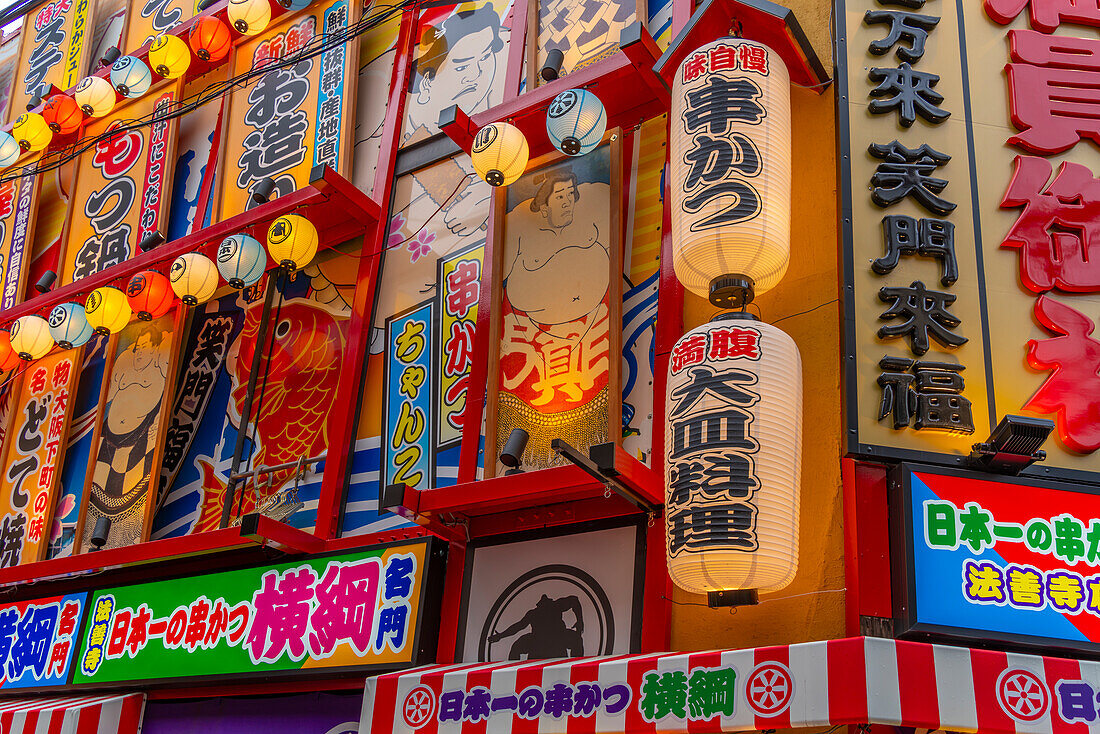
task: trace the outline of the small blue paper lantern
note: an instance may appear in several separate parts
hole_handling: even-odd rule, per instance
[[[597,96],[583,89],[570,89],[558,94],[552,101],[547,111],[546,125],[549,138],[556,149],[569,156],[577,156],[586,154],[598,146],[602,140],[606,130],[607,118],[604,106]]]
[[[17,162],[22,152],[18,142],[12,135],[6,132],[0,131],[0,168],[6,168]]]
[[[111,83],[122,96],[129,98],[136,98],[141,96],[149,90],[152,80],[150,71],[147,65],[138,58],[131,56],[122,56],[112,65],[110,75]]]
[[[88,323],[84,307],[74,303],[62,303],[53,308],[48,317],[49,331],[50,335],[61,348],[66,349],[78,348],[87,343],[94,333],[92,326]]]
[[[245,234],[237,234],[224,239],[219,246],[216,259],[219,272],[231,287],[239,289],[253,285],[261,279],[266,269],[267,256],[263,246],[257,239]]]

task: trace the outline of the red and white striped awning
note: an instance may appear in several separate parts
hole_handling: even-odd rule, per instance
[[[5,734],[138,734],[145,701],[143,692],[124,695],[102,695],[74,697],[28,698],[0,700],[0,733]]]
[[[860,637],[831,641],[742,650],[431,667],[368,679],[360,731],[402,734],[560,734],[612,732],[726,732],[871,723],[931,729],[1029,734],[1084,732],[1100,728],[1100,663],[928,644]]]

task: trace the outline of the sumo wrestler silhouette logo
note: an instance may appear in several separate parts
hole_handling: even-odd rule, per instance
[[[527,660],[612,654],[615,641],[615,628],[613,611],[606,593],[593,577],[576,567],[564,564],[542,566],[526,572],[506,587],[492,605],[478,640],[478,661]]]

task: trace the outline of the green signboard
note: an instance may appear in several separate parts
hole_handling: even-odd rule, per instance
[[[299,673],[310,669],[371,668],[401,668],[421,662],[421,650],[433,646],[435,610],[425,618],[425,609],[437,595],[442,564],[431,542],[423,539],[266,567],[238,570],[102,590],[91,596],[79,654],[73,664],[73,684],[94,684],[280,672]]]

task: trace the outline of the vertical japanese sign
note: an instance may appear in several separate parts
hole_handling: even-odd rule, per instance
[[[38,176],[30,173],[15,180],[7,181],[0,185],[0,275],[0,308],[9,309],[22,300],[28,272],[27,264],[34,236],[35,212],[40,182]],[[38,158],[23,160],[23,165],[31,166]]]
[[[504,208],[504,222],[493,248],[500,275],[494,296],[494,335],[496,359],[491,359],[486,451],[495,460],[486,462],[487,477],[504,469],[496,460],[513,428],[521,428],[531,436],[522,463],[531,468],[546,468],[563,462],[550,447],[552,438],[561,438],[584,453],[591,446],[621,437],[620,361],[622,285],[618,133],[611,132],[613,140],[581,158],[558,160],[532,170],[497,194]]]
[[[193,17],[199,12],[197,0],[138,0],[131,4],[127,14],[127,25],[122,48],[128,51],[138,49],[158,34],[168,31]]]
[[[19,57],[8,110],[8,122],[12,122],[25,111],[27,103],[42,84],[52,84],[65,91],[77,83],[84,73],[87,51],[91,44],[89,31],[92,27],[92,4],[87,0],[56,0],[25,16],[21,37]]]
[[[80,157],[74,182],[60,273],[62,282],[68,284],[137,255],[137,245],[147,233],[167,230],[167,204],[170,200],[171,177],[167,175],[167,162],[175,159],[176,122],[164,119],[132,130],[123,129],[124,121],[145,118],[156,112],[165,111],[178,96],[178,87],[169,86],[131,103],[109,116],[88,126],[86,135],[95,136],[116,130]]]
[[[464,422],[464,412],[467,399],[477,321],[484,247],[480,245],[439,260],[438,290],[439,294],[438,312],[440,317],[439,343],[437,349],[440,365],[439,373],[438,404],[436,408],[436,450],[444,449],[459,443],[462,437]]]
[[[287,14],[263,33],[235,48],[231,76],[239,75],[253,69],[271,68],[253,83],[231,94],[227,106],[227,124],[217,209],[218,222],[253,207],[251,192],[258,181],[270,177],[275,183],[275,195],[284,195],[307,185],[311,169],[323,163],[350,177],[348,158],[353,127],[344,117],[352,106],[351,86],[344,83],[359,52],[356,39],[311,57],[302,57],[303,48],[316,49],[321,43],[321,34],[334,39],[358,19],[359,4],[341,0],[327,0],[298,13]]]
[[[383,487],[396,483],[402,483],[416,489],[425,489],[432,486],[434,468],[431,426],[434,412],[432,347],[433,303],[429,301],[406,314],[388,320],[386,326],[385,398]]]
[[[31,364],[22,377],[20,387],[15,393],[15,411],[10,427],[10,440],[6,441],[3,468],[0,482],[0,568],[41,560],[49,539],[50,521],[68,436],[68,426],[72,411],[72,395],[83,351],[78,349],[51,354]]]
[[[71,663],[75,656],[86,597],[85,592],[26,601],[0,606],[0,668],[3,674],[0,678],[0,689],[8,690],[63,685],[68,682]]]
[[[977,636],[1047,647],[1055,640],[1058,646],[1095,651],[1100,648],[1100,515],[1095,492],[1082,492],[1078,486],[1027,479],[987,480],[985,475],[904,464],[896,469],[891,482],[895,495],[892,499],[894,535],[910,549],[905,555],[909,579],[897,578],[897,607],[903,610],[898,631],[933,631],[962,638]]]
[[[95,684],[201,676],[252,675],[283,671],[341,668],[402,667],[420,662],[423,626],[435,611],[426,608],[426,600],[434,597],[436,553],[428,540],[372,547],[356,553],[98,591],[89,602],[89,613],[72,682]]]

